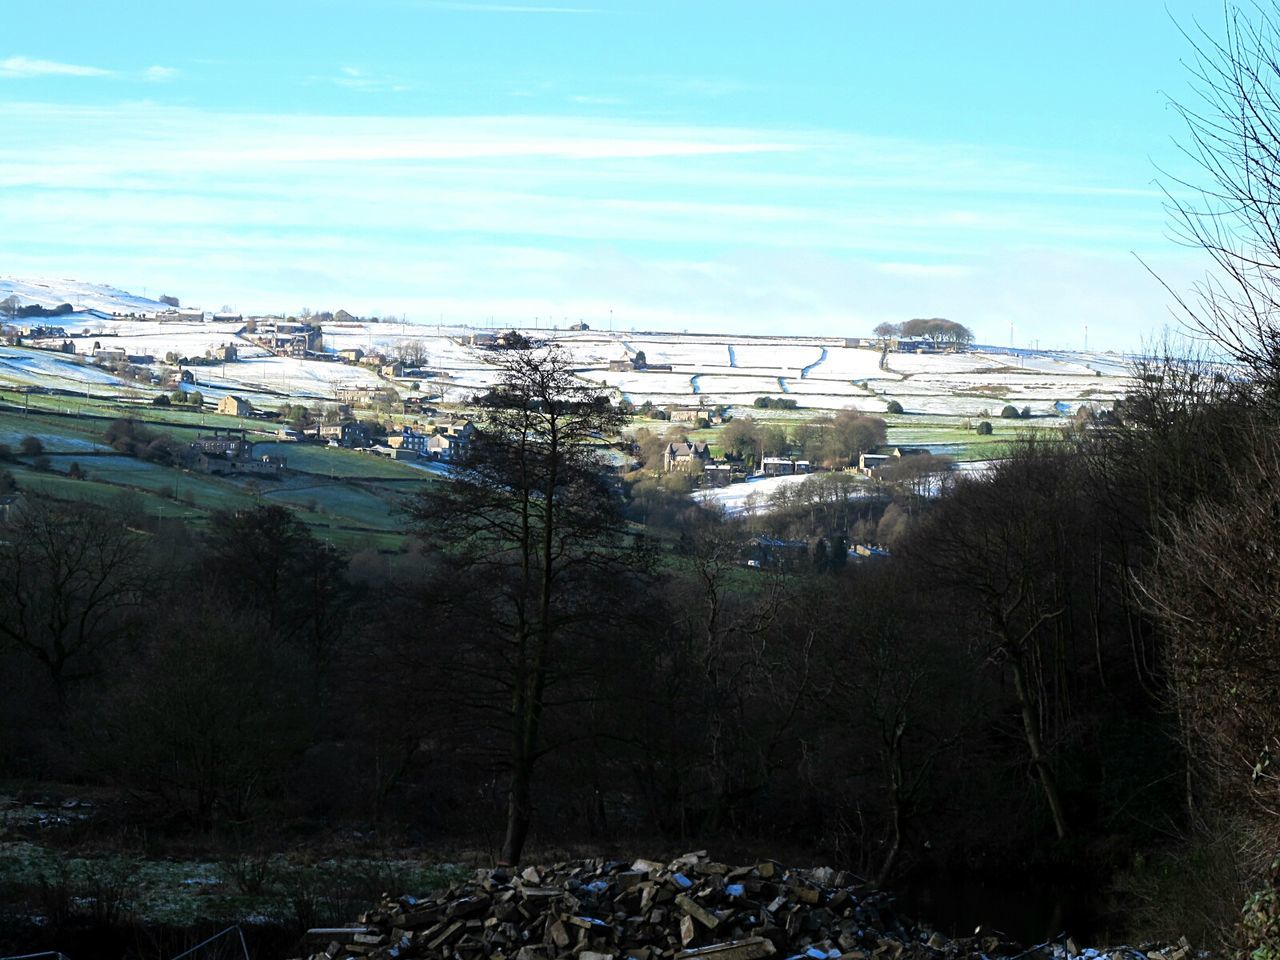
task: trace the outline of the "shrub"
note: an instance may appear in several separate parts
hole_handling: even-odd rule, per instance
[[[904,413],[902,405],[897,400],[890,400],[887,405],[886,412],[890,414],[900,414]]]
[[[23,456],[32,457],[40,456],[44,450],[43,445],[40,439],[31,435],[27,435],[20,440],[19,451]]]
[[[1019,414],[1020,418],[1024,419],[1028,419],[1032,417],[1032,412],[1029,406],[1024,406]]]
[[[154,406],[167,407],[171,405],[171,400],[166,394],[157,394],[151,401]]]
[[[976,427],[977,434],[982,435],[991,435],[993,432],[993,425],[988,421],[983,420]]]
[[[1004,405],[999,417],[1006,419],[1017,419],[1021,416],[1018,410],[1014,405]]]

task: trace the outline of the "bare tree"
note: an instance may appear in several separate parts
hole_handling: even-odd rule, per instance
[[[1089,602],[1092,567],[1088,559],[1092,533],[1079,498],[1080,477],[1066,449],[1051,448],[1030,437],[1011,447],[1009,457],[984,477],[965,479],[928,515],[903,551],[939,588],[952,591],[977,613],[975,632],[991,664],[1007,672],[1013,688],[1028,759],[1050,813],[1056,835],[1063,840],[1070,831],[1049,734],[1065,722],[1067,655],[1075,634],[1075,611]]]
[[[1280,388],[1280,326],[1276,323],[1280,301],[1280,117],[1280,23],[1276,4],[1261,3],[1244,11],[1233,3],[1225,4],[1225,37],[1219,41],[1203,30],[1191,38],[1193,56],[1190,67],[1197,92],[1193,101],[1173,104],[1187,124],[1188,138],[1183,150],[1199,169],[1202,179],[1198,182],[1166,175],[1167,207],[1179,239],[1210,254],[1214,267],[1187,297],[1175,294],[1187,327],[1248,368],[1257,384],[1273,397]]]
[[[140,537],[119,519],[92,505],[61,506],[37,500],[26,505],[0,545],[0,640],[43,665],[61,698],[70,684],[98,673],[109,650],[138,633],[150,583]]]
[[[600,629],[610,611],[606,601],[638,557],[621,528],[617,503],[607,489],[590,444],[602,436],[615,436],[628,418],[573,375],[569,356],[555,351],[512,351],[504,355],[502,379],[491,393],[481,399],[481,431],[452,483],[432,485],[411,509],[425,538],[452,547],[452,561],[483,593],[483,609],[471,613],[484,651],[476,655],[468,676],[501,703],[496,712],[509,744],[505,761],[508,778],[506,829],[500,856],[505,863],[518,862],[533,820],[533,777],[536,764],[547,748],[543,740],[545,715],[557,702],[553,689],[563,683],[566,663],[574,658],[567,646]]]

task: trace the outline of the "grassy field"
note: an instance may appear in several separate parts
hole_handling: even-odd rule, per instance
[[[308,473],[333,479],[376,479],[423,480],[424,472],[402,462],[393,461],[381,456],[345,449],[309,444],[271,442],[254,444],[254,456],[271,455],[286,458],[290,470]]]
[[[288,505],[298,511],[331,518],[335,520],[375,528],[390,529],[398,526],[399,499],[413,492],[416,487],[409,485],[394,493],[388,488],[349,482],[339,483],[320,481],[297,486],[263,487],[262,494],[264,501]]]
[[[123,503],[147,516],[181,517],[200,523],[214,510],[243,509],[267,502],[289,506],[321,538],[345,548],[403,549],[404,541],[400,501],[435,480],[432,476],[405,464],[347,450],[292,444],[258,444],[256,454],[279,453],[289,458],[290,470],[281,478],[220,477],[149,462],[114,453],[100,441],[108,421],[32,411],[28,413],[0,409],[0,441],[16,450],[23,437],[36,435],[45,448],[49,470],[36,470],[33,457],[22,457],[7,466],[22,489],[66,500],[83,500],[104,504]],[[185,442],[204,432],[197,426],[147,418],[147,427]],[[85,479],[69,477],[72,464],[78,464]]]
[[[207,510],[193,505],[179,502],[170,497],[135,486],[109,482],[104,479],[95,479],[91,474],[86,480],[75,480],[63,474],[37,471],[22,465],[12,465],[7,468],[14,476],[20,489],[64,500],[77,500],[112,506],[123,505],[149,516],[176,517],[197,521],[207,518]]]

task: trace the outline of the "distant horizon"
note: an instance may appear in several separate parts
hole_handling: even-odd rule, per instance
[[[588,323],[588,333],[605,333],[621,335],[698,337],[729,339],[834,340],[875,338],[872,330],[837,333],[802,332],[770,333],[714,329],[705,330],[648,328],[596,325],[584,320],[573,320],[569,323]],[[308,308],[312,315],[345,311],[359,322],[454,330],[541,332],[574,332],[561,319],[550,326],[542,325],[430,320],[408,317],[398,318],[388,315],[374,316],[358,313],[343,307]],[[6,294],[5,281],[39,284],[72,283],[92,285],[104,291],[111,290],[154,303],[154,309],[174,309],[158,301],[158,296],[176,296],[181,305],[178,309],[213,315],[221,312],[220,308],[185,302],[182,297],[167,292],[152,297],[145,291],[141,294],[110,284],[78,280],[73,278],[0,276],[0,294]],[[1040,352],[1103,354],[1137,358],[1148,356],[1136,348],[1132,350],[1104,349],[1093,347],[1054,346],[1049,344],[1025,345],[984,342],[975,336],[968,349],[1019,353]],[[237,309],[232,312],[248,318],[303,319],[305,315],[299,310]],[[78,310],[94,310],[91,306],[76,306],[74,294],[66,294],[72,298],[62,300]],[[128,304],[121,304],[119,310],[128,310]]]

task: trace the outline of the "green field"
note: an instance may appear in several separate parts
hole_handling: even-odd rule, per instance
[[[335,479],[381,479],[422,480],[426,475],[421,471],[403,462],[393,461],[378,455],[340,448],[311,444],[269,442],[254,444],[254,456],[272,455],[286,458],[289,470],[309,473]]]
[[[389,529],[398,526],[399,500],[421,488],[417,485],[403,485],[400,489],[350,482],[320,481],[300,485],[284,484],[276,486],[262,485],[263,501],[288,505],[299,512],[373,528]]]
[[[154,431],[186,443],[215,426],[253,426],[261,430],[262,423],[162,408],[138,407],[77,399],[33,395],[31,411],[0,407],[0,441],[16,452],[24,436],[35,436],[42,442],[49,469],[36,470],[33,457],[20,457],[8,466],[20,488],[61,499],[76,499],[108,504],[128,501],[129,508],[150,516],[183,517],[199,522],[216,510],[249,508],[261,503],[277,503],[291,507],[316,535],[336,545],[352,548],[402,549],[404,542],[400,501],[435,480],[432,476],[409,465],[349,450],[291,443],[255,444],[255,454],[285,455],[290,466],[283,477],[221,477],[118,455],[102,442],[102,434],[113,418],[132,416]],[[77,464],[85,478],[70,478],[71,464]]]
[[[153,493],[142,488],[113,483],[90,476],[84,480],[72,479],[63,474],[37,471],[22,465],[12,465],[7,468],[13,475],[20,489],[64,500],[77,500],[113,506],[127,504],[130,510],[136,510],[148,516],[177,517],[198,521],[207,517],[207,511],[192,505],[178,502],[162,494]]]

